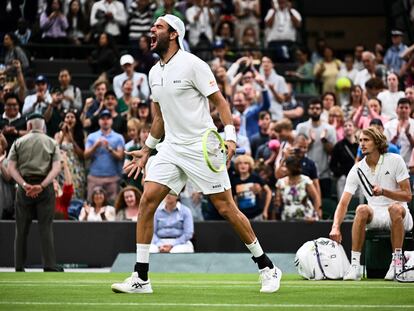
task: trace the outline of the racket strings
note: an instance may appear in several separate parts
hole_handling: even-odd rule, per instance
[[[225,161],[225,153],[222,148],[220,140],[218,139],[214,133],[210,133],[208,136],[206,146],[207,144],[207,149],[209,158],[213,166],[218,170]]]

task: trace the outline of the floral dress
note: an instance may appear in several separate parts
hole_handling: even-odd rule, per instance
[[[307,192],[306,188],[308,184],[312,184],[312,180],[308,176],[302,175],[300,181],[295,185],[289,185],[288,176],[278,180],[276,186],[280,191],[283,203],[283,210],[281,216],[282,220],[299,220],[307,218],[311,218],[316,215],[315,210]]]
[[[75,153],[73,144],[68,142],[62,142],[60,146],[61,150],[64,150],[66,153],[68,161],[68,166],[72,176],[73,181],[74,191],[73,199],[79,199],[83,200],[85,197],[85,191],[86,181],[85,172],[85,168],[83,160],[79,158],[77,154]],[[59,176],[59,181],[61,185],[64,180],[63,169]]]

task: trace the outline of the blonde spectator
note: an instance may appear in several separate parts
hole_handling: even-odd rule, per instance
[[[132,118],[127,121],[127,135],[130,140],[125,144],[125,148],[124,149],[128,152],[130,148],[135,147],[143,147],[140,143],[140,133],[142,125],[140,121],[136,118]]]
[[[107,197],[105,192],[103,188],[97,185],[93,190],[91,196],[91,203],[85,201],[80,213],[79,218],[80,221],[115,221],[115,208],[107,203]]]
[[[127,186],[121,190],[116,199],[115,204],[116,216],[116,220],[124,220],[137,221],[139,214],[139,204],[142,194],[140,190],[135,187],[131,186]]]
[[[363,104],[365,99],[364,94],[364,92],[361,86],[357,85],[354,85],[350,87],[349,101],[346,106],[341,105],[344,112],[344,116],[346,118],[344,119],[353,118],[356,112]]]
[[[342,109],[338,106],[334,106],[330,108],[329,112],[328,123],[333,126],[336,131],[336,135],[337,141],[343,140],[344,136],[344,115]]]

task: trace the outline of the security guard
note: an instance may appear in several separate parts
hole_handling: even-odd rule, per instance
[[[27,129],[29,133],[15,141],[12,146],[8,157],[9,163],[9,172],[18,185],[16,196],[16,226],[15,249],[15,267],[16,271],[24,271],[26,256],[27,235],[33,218],[37,217],[39,229],[42,251],[42,255],[44,271],[62,271],[56,265],[53,232],[53,223],[55,204],[55,195],[52,181],[59,173],[61,169],[60,160],[60,151],[56,142],[51,138],[44,134],[45,121],[41,114],[34,113],[28,116],[27,121]]]

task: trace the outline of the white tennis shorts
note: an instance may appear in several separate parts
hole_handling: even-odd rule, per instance
[[[199,143],[188,145],[180,145],[164,142],[157,147],[158,152],[148,164],[146,170],[146,176],[145,181],[150,181],[159,183],[168,187],[177,195],[181,192],[188,179],[192,181],[198,191],[202,192],[207,195],[209,194],[220,193],[231,188],[229,177],[226,170],[216,173],[209,169],[205,161],[203,156],[201,138]]]
[[[373,206],[375,207],[370,206],[370,207],[373,211],[373,216],[372,221],[365,227],[368,229],[383,229],[390,230],[391,228],[391,220],[390,215],[388,210],[388,206]],[[411,214],[410,213],[408,208],[404,207],[406,212],[403,221],[403,223],[405,231],[409,231],[412,229],[413,225],[413,219]]]

